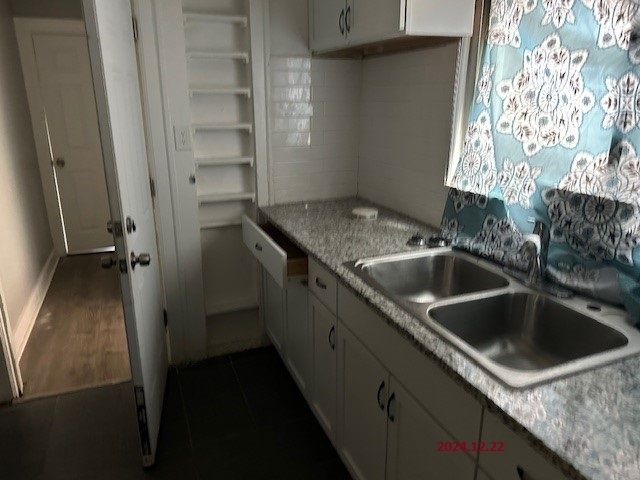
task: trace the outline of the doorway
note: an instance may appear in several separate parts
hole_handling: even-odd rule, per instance
[[[21,315],[13,342],[24,400],[131,380],[131,375],[119,275],[116,268],[103,269],[101,255],[114,251],[114,237],[106,228],[111,216],[87,37],[83,20],[16,18],[14,24],[37,155],[40,180],[50,228],[55,261],[38,286],[41,292],[28,315]]]
[[[113,238],[106,228],[110,215],[92,75],[84,23],[80,20],[15,18],[16,32],[38,156],[41,177],[52,237],[59,255],[114,251]]]

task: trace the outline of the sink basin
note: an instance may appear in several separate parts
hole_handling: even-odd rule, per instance
[[[626,313],[617,307],[591,305],[592,301],[578,296],[563,300],[527,287],[506,275],[499,267],[464,252],[444,248],[397,254],[345,263],[346,267],[372,287],[384,294],[504,383],[515,388],[527,387],[613,362],[640,353],[640,332],[629,323]],[[589,306],[601,311],[595,313]]]
[[[537,371],[553,367],[588,356],[620,348],[628,344],[628,339],[624,334],[590,317],[539,294],[522,292],[501,295],[433,308],[429,314],[435,322],[470,345],[479,354],[503,366],[525,371]]]
[[[396,299],[415,304],[430,304],[439,299],[506,287],[508,283],[506,278],[478,265],[461,252],[449,251],[436,253],[426,251],[420,255],[404,256],[395,256],[353,263],[352,268],[357,274],[370,283],[374,283],[383,291]]]

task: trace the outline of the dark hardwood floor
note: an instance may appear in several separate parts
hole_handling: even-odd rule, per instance
[[[89,387],[126,381],[131,378],[118,274],[116,269],[105,270],[100,267],[100,255],[76,255],[61,259],[20,362],[25,397],[34,397],[62,393]]]
[[[0,463],[0,480],[56,480],[60,479],[111,480],[179,479],[184,480],[350,480],[350,476],[273,348],[264,348],[213,359],[182,369],[171,368],[168,377],[157,455],[156,465],[146,471],[141,468],[132,386],[129,382],[31,401],[0,409],[0,438],[10,438],[3,448],[3,457]]]

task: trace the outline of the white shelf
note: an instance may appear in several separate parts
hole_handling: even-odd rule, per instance
[[[247,26],[248,22],[247,16],[237,15],[226,15],[210,14],[194,12],[184,12],[183,16],[185,26],[189,23],[215,23],[236,24],[240,24],[245,27]]]
[[[223,86],[211,85],[191,85],[189,88],[189,93],[190,97],[197,95],[204,95],[211,94],[215,95],[219,94],[224,95],[244,95],[248,98],[252,97],[251,96],[251,89],[246,87]]]
[[[226,131],[241,130],[245,130],[251,134],[253,127],[252,123],[196,123],[191,125],[195,132],[200,131]]]
[[[199,205],[218,203],[236,201],[247,201],[245,200],[255,201],[255,192],[236,192],[234,193],[203,194],[199,194],[197,197]]]
[[[203,50],[187,50],[187,60],[198,59],[209,59],[218,60],[222,59],[241,60],[248,64],[249,60],[249,53],[246,51],[225,51]]]
[[[202,223],[200,226],[200,230],[209,230],[227,227],[232,226],[238,226],[242,225],[242,221],[239,217],[238,219],[209,222]]]
[[[248,165],[252,166],[254,161],[254,157],[250,156],[240,157],[226,157],[204,156],[196,156],[195,159],[196,165],[199,167],[217,166],[238,165]]]

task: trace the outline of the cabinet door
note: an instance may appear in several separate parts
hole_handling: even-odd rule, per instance
[[[386,480],[437,480],[447,478],[459,480],[474,480],[475,463],[465,452],[455,452],[439,451],[439,444],[453,441],[448,433],[439,426],[430,415],[392,376],[387,407],[388,423],[387,452],[387,473]]]
[[[263,281],[263,301],[265,328],[275,347],[282,353],[284,352],[283,348],[284,328],[284,308],[283,291],[272,277],[263,269],[262,277]]]
[[[313,392],[311,396],[311,403],[318,419],[331,441],[335,443],[336,437],[336,404],[337,400],[336,393],[336,366],[337,324],[336,317],[311,293],[309,299],[309,318],[311,322],[313,362],[312,368],[313,374]]]
[[[347,4],[345,12],[346,20],[347,36],[349,44],[359,44],[380,41],[386,38],[398,36],[404,28],[404,1],[396,0],[347,0]]]
[[[306,393],[309,389],[309,383],[311,359],[311,338],[307,304],[308,298],[307,277],[290,278],[287,282],[286,299],[286,361],[293,375],[301,390]]]
[[[385,476],[387,424],[386,411],[386,403],[389,380],[388,372],[370,352],[339,321],[338,331],[338,447],[350,471],[359,480],[383,480]]]
[[[345,0],[311,0],[312,15],[311,50],[316,51],[328,50],[340,48],[346,44],[345,30]]]

